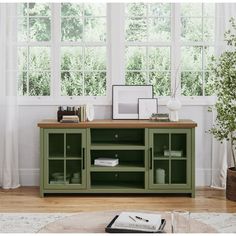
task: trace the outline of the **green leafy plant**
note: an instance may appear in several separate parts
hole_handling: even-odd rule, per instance
[[[217,96],[217,101],[215,107],[217,114],[215,123],[210,131],[217,140],[221,141],[226,140],[230,142],[234,165],[234,169],[236,170],[235,150],[236,150],[236,33],[236,24],[235,20],[231,17],[230,22],[232,26],[232,30],[226,31],[224,36],[228,46],[228,49],[219,56],[219,58],[212,58],[213,62],[211,66],[215,79],[213,84],[213,88]]]

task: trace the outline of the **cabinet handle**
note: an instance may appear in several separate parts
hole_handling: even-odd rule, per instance
[[[151,170],[152,168],[152,148],[149,149],[150,153],[149,166]]]
[[[85,169],[85,163],[84,165],[85,161],[85,148],[82,149],[82,153],[83,165],[83,169]]]

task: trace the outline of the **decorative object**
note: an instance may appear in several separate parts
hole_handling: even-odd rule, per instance
[[[138,101],[138,107],[139,115],[139,119],[150,119],[153,113],[157,113],[158,111],[158,107],[157,109],[158,103],[158,102],[156,98],[139,98]]]
[[[150,118],[151,122],[152,121],[167,122],[170,121],[169,118],[169,114],[167,113],[158,113],[160,114],[156,113],[153,113]]]
[[[229,50],[224,52],[217,58],[212,58],[213,62],[211,66],[212,71],[215,79],[212,87],[215,92],[217,96],[217,101],[215,107],[217,114],[214,126],[209,130],[217,140],[222,142],[226,140],[226,141],[230,142],[231,151],[233,162],[233,167],[229,168],[227,172],[226,191],[226,195],[227,199],[231,200],[236,201],[236,159],[235,155],[236,135],[236,108],[235,110],[236,102],[236,48],[236,35],[232,33],[229,29],[225,34],[225,40],[229,49]],[[236,31],[236,25],[235,21],[232,17],[230,21],[232,25],[232,30]]]
[[[94,117],[94,106],[91,104],[87,104],[86,107],[86,112],[88,121],[93,121]]]
[[[153,86],[151,85],[113,85],[112,91],[113,107],[113,119],[138,119],[138,98],[153,98]]]
[[[165,170],[163,169],[157,168],[156,171],[156,184],[165,184]]]
[[[179,121],[179,117],[178,112],[180,109],[182,105],[181,104],[178,98],[174,97],[171,97],[167,104],[167,108],[169,109],[169,117],[170,121]]]

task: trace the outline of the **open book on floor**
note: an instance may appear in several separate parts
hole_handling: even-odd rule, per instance
[[[143,213],[139,212],[122,212],[120,215],[115,217],[110,224],[106,227],[106,232],[122,233],[122,232],[126,233],[133,232],[144,232],[142,233],[148,232],[152,233],[157,232],[162,232],[165,225],[165,220],[162,220],[160,214]]]

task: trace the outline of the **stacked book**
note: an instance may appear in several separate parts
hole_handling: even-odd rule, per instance
[[[99,166],[109,166],[113,167],[118,165],[119,163],[119,159],[107,158],[97,158],[96,160],[95,158],[94,165]]]
[[[169,114],[165,113],[153,113],[151,117],[150,118],[151,121],[154,121],[165,122],[169,121]]]
[[[64,123],[78,123],[79,121],[79,117],[76,115],[71,115],[69,116],[63,115],[61,121],[59,122]]]

